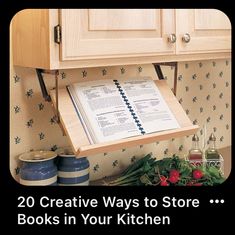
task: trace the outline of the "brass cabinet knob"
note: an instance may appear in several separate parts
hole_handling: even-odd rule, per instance
[[[185,33],[182,38],[182,41],[186,43],[189,43],[191,39],[191,37],[189,33]]]
[[[176,35],[174,34],[170,34],[168,37],[168,42],[173,43],[177,42],[176,41]]]

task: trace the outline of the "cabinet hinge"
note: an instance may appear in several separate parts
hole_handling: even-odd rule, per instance
[[[58,44],[62,43],[61,42],[61,27],[62,26],[58,25],[54,27],[54,42]]]

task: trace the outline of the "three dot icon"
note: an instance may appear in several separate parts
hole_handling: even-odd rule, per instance
[[[209,202],[212,204],[214,203],[218,204],[220,203],[223,204],[225,202],[224,199],[219,199],[221,200],[217,199],[214,200],[212,199],[211,198]]]

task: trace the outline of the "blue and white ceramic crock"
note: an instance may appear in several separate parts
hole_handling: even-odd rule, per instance
[[[55,164],[55,158],[57,155],[55,152],[51,151],[31,151],[33,152],[28,152],[23,154],[19,156],[19,158],[22,162],[22,166],[20,169],[20,184],[30,186],[37,186],[56,185],[57,183],[57,168]]]
[[[58,156],[58,185],[63,186],[82,186],[89,185],[89,162],[86,157],[78,158],[74,155],[70,148],[65,148],[63,149],[58,149],[56,152]]]

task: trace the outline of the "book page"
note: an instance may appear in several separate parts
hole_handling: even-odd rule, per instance
[[[137,117],[145,133],[150,133],[159,131],[172,129],[179,128],[179,124],[170,110],[156,85],[152,79],[145,77],[147,78],[134,79],[126,81],[122,80],[123,81],[119,80],[120,85],[124,92],[127,97],[132,109],[134,110]]]
[[[76,106],[79,110],[86,125],[95,143],[115,140],[129,137],[139,135],[140,133],[116,86],[112,80],[99,80],[95,81],[73,84],[69,86],[69,90],[74,99]]]

